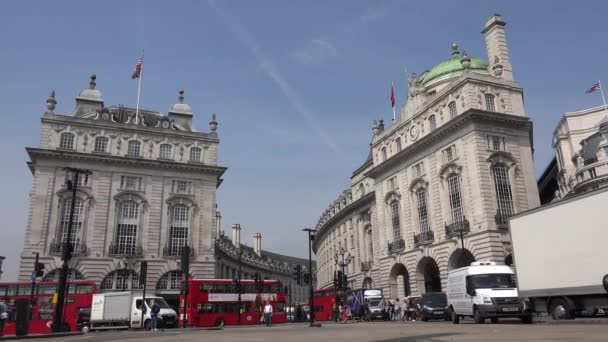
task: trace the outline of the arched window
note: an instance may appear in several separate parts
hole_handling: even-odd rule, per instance
[[[177,205],[171,208],[171,216],[170,233],[168,251],[170,256],[181,256],[181,248],[186,245],[188,240],[189,220],[189,208],[184,205]]]
[[[118,270],[110,272],[102,281],[100,288],[102,290],[119,291],[132,290],[136,290],[144,288],[139,281],[139,275],[135,271],[131,270]]]
[[[72,228],[70,241],[75,252],[81,251],[81,238],[84,215],[83,210],[83,203],[81,199],[77,197],[74,202],[74,206]],[[60,224],[60,228],[58,232],[58,240],[59,245],[67,240],[68,229],[70,217],[72,198],[64,198],[62,204]]]
[[[432,130],[436,129],[436,119],[435,115],[432,115],[428,118],[430,130]]]
[[[494,95],[490,94],[485,94],[486,110],[494,112],[495,110],[495,99]]]
[[[448,104],[448,106],[450,119],[453,119],[457,114],[456,102],[454,101],[453,101]]]
[[[447,178],[448,194],[452,221],[453,223],[462,222],[464,217],[462,205],[462,201],[460,183],[460,178],[458,174],[452,174]]]
[[[172,159],[172,146],[169,144],[161,144],[160,147],[160,151],[159,158],[162,159]]]
[[[425,232],[430,230],[428,215],[427,200],[427,195],[425,189],[422,188],[416,191],[416,197],[418,216],[420,232]]]
[[[74,134],[70,133],[62,133],[60,137],[60,143],[59,147],[63,149],[74,149]]]
[[[385,161],[387,158],[387,154],[386,147],[384,147],[381,149],[382,161]]]
[[[201,149],[197,147],[192,147],[190,150],[190,161],[193,162],[201,162]]]
[[[60,275],[61,269],[58,268],[51,271],[45,274],[42,279],[42,282],[55,282],[59,281],[59,277]],[[78,270],[70,268],[68,272],[68,280],[84,280],[84,277]]]
[[[99,136],[100,137],[96,137],[95,141],[94,150],[96,152],[106,153],[107,151],[108,143],[108,139],[107,137]]]
[[[132,201],[125,201],[120,204],[116,234],[115,245],[115,251],[111,251],[116,254],[123,255],[135,255],[136,253],[137,231],[139,218],[138,211],[138,206],[136,202]]]
[[[139,157],[141,154],[141,143],[138,141],[133,140],[128,142],[128,149],[127,153],[129,157],[130,156]]]
[[[390,203],[391,212],[391,216],[394,240],[396,241],[401,239],[400,219],[399,212],[399,205],[398,201],[394,201]]]
[[[401,137],[397,137],[396,140],[396,146],[397,152],[401,151],[402,149]]]
[[[179,289],[179,284],[183,277],[183,271],[174,270],[166,273],[162,275],[157,284],[156,289],[159,290],[174,290]]]
[[[513,204],[513,198],[509,179],[507,167],[503,164],[496,164],[492,166],[492,172],[495,186],[497,203],[497,215],[500,216],[502,222],[503,222],[514,213]]]
[[[373,249],[373,242],[372,229],[369,229],[367,232],[368,250],[369,252],[368,261],[373,261],[374,250]]]

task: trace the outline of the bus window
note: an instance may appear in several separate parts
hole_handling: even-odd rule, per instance
[[[277,302],[275,305],[275,307],[274,311],[277,312],[284,312],[285,310],[285,303],[281,302]]]
[[[3,297],[7,295],[8,290],[8,286],[0,286],[0,297]]]
[[[75,292],[78,294],[81,294],[92,293],[93,291],[92,285],[88,284],[78,284],[76,285],[72,285],[72,288],[75,288]]]
[[[15,285],[9,285],[7,291],[7,296],[15,296],[17,291],[17,286]]]
[[[31,285],[19,285],[17,289],[17,295],[22,296],[31,295]]]
[[[213,305],[210,303],[199,303],[197,306],[197,312],[202,313],[212,313],[213,311]]]
[[[56,285],[39,285],[38,284],[37,289],[39,295],[50,294],[54,294],[56,289]]]

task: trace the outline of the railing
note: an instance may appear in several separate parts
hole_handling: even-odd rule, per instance
[[[143,249],[141,245],[120,245],[115,243],[111,243],[108,250],[108,255],[119,256],[143,256]]]
[[[391,253],[396,253],[405,249],[405,242],[403,238],[401,238],[389,243],[388,244],[388,252]]]
[[[434,242],[434,232],[430,230],[426,231],[424,231],[418,234],[414,234],[414,247],[418,247],[422,245],[430,244]]]
[[[576,183],[582,183],[600,177],[608,176],[608,158],[607,160],[603,160],[581,167],[576,170]]]
[[[455,236],[458,236],[462,231],[462,234],[466,234],[470,232],[470,229],[469,222],[466,218],[466,216],[463,216],[462,220],[458,220],[453,222],[449,224],[445,223],[445,231],[446,239],[450,239]]]
[[[61,254],[62,252],[63,245],[61,242],[57,242],[56,239],[53,239],[50,245],[49,252],[49,254]],[[73,246],[73,249],[72,254],[75,255],[86,255],[87,253],[87,247],[86,243],[82,242],[78,244]]]
[[[163,249],[163,256],[166,257],[181,257],[182,247],[184,246],[165,246]],[[194,249],[192,246],[190,249],[190,256],[193,257],[194,255]]]
[[[507,228],[508,226],[509,218],[511,215],[509,214],[497,212],[495,215],[495,223],[497,224],[497,228]]]
[[[370,270],[371,270],[372,266],[372,261],[364,261],[366,262],[361,262],[361,270],[362,272],[366,272]]]

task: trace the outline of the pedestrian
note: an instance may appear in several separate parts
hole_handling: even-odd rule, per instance
[[[389,321],[392,321],[394,318],[394,301],[391,299],[389,299]]]
[[[151,331],[158,331],[158,315],[160,311],[160,305],[153,299],[151,299],[149,304],[150,304],[151,327]]]
[[[332,311],[333,319],[337,324],[339,316],[338,309],[336,303],[333,303],[332,307]]]
[[[340,306],[341,314],[341,318],[340,320],[342,324],[344,324],[346,323],[348,318],[347,311],[347,305],[342,305]]]
[[[414,300],[414,298],[409,298],[410,317],[410,320],[414,322],[416,321],[417,313],[417,309],[416,304]]]
[[[394,304],[394,320],[400,320],[401,316],[401,311],[399,299],[400,298],[396,298]]]
[[[270,327],[272,324],[272,319],[273,309],[269,302],[270,301],[266,301],[266,304],[264,308],[264,320],[266,324],[267,327]]]
[[[386,302],[384,297],[382,297],[382,298],[379,305],[380,307],[382,320],[385,321],[386,319]]]
[[[404,298],[403,308],[404,312],[404,321],[409,321],[411,316],[410,313],[409,300],[409,296]]]
[[[4,329],[6,321],[8,318],[7,306],[6,305],[4,300],[0,299],[0,337],[4,335]]]

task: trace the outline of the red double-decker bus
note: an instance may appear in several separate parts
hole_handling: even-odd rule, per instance
[[[51,326],[53,320],[55,308],[53,300],[58,284],[57,282],[42,282],[36,284],[34,293],[32,309],[30,313],[28,334],[44,334],[53,332]],[[94,283],[90,281],[69,281],[64,310],[64,321],[66,330],[73,331],[79,330],[78,321],[79,311],[90,309],[92,303],[92,298],[97,289]],[[11,283],[0,283],[0,297],[8,303],[10,307],[4,330],[5,335],[15,335],[16,331],[16,322],[15,301],[19,299],[31,299],[32,282],[13,282]]]
[[[314,296],[315,314],[315,320],[320,321],[330,321],[334,319],[332,311],[334,304],[338,305],[345,303],[345,294],[344,290],[331,288],[326,288],[314,291],[313,296]],[[336,304],[336,298],[338,303]]]
[[[180,320],[184,318],[183,306],[185,298],[187,306],[185,315],[188,326],[197,326],[201,327],[231,325],[238,325],[239,318],[238,295],[234,282],[230,279],[191,279],[185,284],[189,290],[187,296],[180,295]],[[241,302],[241,313],[240,324],[245,325],[258,324],[263,314],[263,308],[267,300],[272,305],[273,309],[272,323],[287,323],[287,316],[285,308],[286,299],[281,283],[277,280],[264,280],[262,292],[258,293],[254,280],[244,279],[240,281],[242,285]]]

